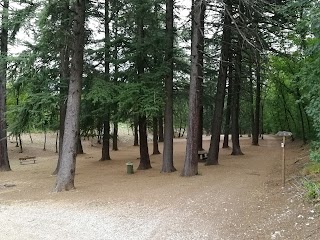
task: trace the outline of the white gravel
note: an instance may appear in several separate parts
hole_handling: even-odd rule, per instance
[[[98,240],[111,240],[130,239],[134,240],[143,239],[173,239],[177,240],[196,239],[221,239],[217,235],[213,235],[213,230],[211,224],[200,222],[198,218],[170,209],[147,208],[136,204],[110,204],[107,206],[100,206],[94,203],[90,206],[69,206],[41,202],[32,204],[20,203],[15,203],[11,205],[0,205],[0,224],[1,228],[0,235],[0,240],[51,240],[55,239],[74,240],[87,240],[91,239]]]

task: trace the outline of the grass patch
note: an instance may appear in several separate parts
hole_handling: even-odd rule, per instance
[[[303,173],[306,177],[306,175],[315,175],[320,174],[320,163],[316,162],[312,162],[308,164],[304,167],[303,172]]]
[[[306,195],[307,199],[312,201],[315,200],[319,200],[320,198],[320,182],[315,182],[311,180],[309,182],[309,180],[304,183],[304,184],[306,191]]]

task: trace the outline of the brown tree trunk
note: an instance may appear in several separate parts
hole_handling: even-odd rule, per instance
[[[139,146],[139,139],[138,130],[139,122],[138,124],[138,119],[135,119],[134,122],[134,146]]]
[[[8,155],[7,140],[7,136],[6,107],[6,93],[7,71],[7,64],[8,42],[8,27],[9,11],[8,13],[9,5],[9,0],[4,0],[2,7],[3,11],[2,12],[1,26],[0,45],[1,43],[0,50],[0,171],[11,171]]]
[[[70,76],[70,50],[69,43],[70,45],[69,35],[65,34],[63,43],[60,50],[60,99],[59,108],[60,106],[59,113],[59,152],[57,164],[56,168],[52,174],[53,175],[57,174],[60,166],[62,149],[63,144],[64,130],[66,111],[67,97],[68,91],[68,87]],[[65,2],[64,9],[62,15],[61,28],[65,33],[70,28],[69,11],[69,3]]]
[[[113,142],[112,140],[113,146],[112,144],[113,148],[111,148],[115,151],[118,151],[118,122],[115,121],[114,124],[113,133],[113,137],[112,135]]]
[[[254,145],[258,146],[259,144],[260,125],[260,120],[261,96],[261,69],[260,56],[258,52],[256,62],[257,62],[256,71],[256,99],[254,123],[254,130],[252,140],[252,145]]]
[[[103,134],[103,143],[102,152],[102,156],[100,160],[100,161],[111,160],[110,153],[110,135],[110,125],[109,121],[104,121]]]
[[[79,132],[77,133],[79,133],[78,137],[77,146],[77,155],[80,154],[84,154],[82,143],[80,133],[80,129]]]
[[[105,0],[105,50],[104,54],[105,76],[105,80],[106,82],[110,82],[110,28],[109,24],[110,24],[109,14],[110,8],[109,4],[109,0]],[[106,114],[104,122],[103,133],[103,139],[102,154],[101,161],[110,160],[111,160],[110,155],[110,108],[108,105],[106,108]]]
[[[199,118],[200,114],[199,103],[199,86],[201,83],[201,75],[202,70],[199,72],[200,67],[203,67],[198,65],[199,61],[199,53],[202,48],[201,43],[203,43],[204,34],[201,30],[201,13],[205,7],[205,1],[201,0],[195,0],[193,7],[192,28],[191,57],[191,77],[190,81],[189,102],[189,113],[188,122],[187,139],[186,156],[183,169],[181,175],[184,176],[193,176],[198,174],[198,154],[199,126]]]
[[[173,66],[173,53],[174,41],[173,16],[174,0],[166,0],[166,35],[167,39],[166,54],[165,58],[167,63],[168,69],[169,69],[165,79],[165,97],[166,95],[165,104],[164,132],[163,158],[162,167],[161,173],[162,172],[168,173],[176,171],[176,170],[173,164],[173,137],[174,133],[173,128]]]
[[[229,148],[229,141],[230,125],[231,107],[231,91],[230,86],[229,84],[228,91],[227,104],[225,117],[224,134],[223,148]],[[229,66],[229,82],[231,82],[232,76],[232,67],[230,68]]]
[[[242,150],[241,152],[239,137],[240,132],[239,125],[240,100],[241,75],[241,62],[242,60],[241,47],[242,40],[239,34],[238,36],[238,42],[236,48],[235,70],[235,77],[231,79],[233,80],[231,83],[232,94],[231,115],[231,121],[232,143],[232,155],[243,155]]]
[[[147,124],[146,117],[144,116],[139,116],[139,130],[140,148],[140,162],[138,168],[138,170],[144,170],[149,169],[151,168],[151,164],[149,155],[147,137]]]
[[[222,121],[223,114],[225,93],[227,74],[227,70],[229,65],[228,61],[231,41],[231,20],[229,15],[232,11],[232,8],[230,0],[224,0],[225,6],[223,25],[223,31],[221,45],[221,53],[218,79],[217,88],[215,99],[215,106],[213,115],[212,126],[212,133],[208,155],[206,165],[217,165],[218,163],[220,138]]]
[[[204,66],[204,56],[203,58],[204,52],[204,37],[200,37],[199,40],[199,51],[198,53],[199,57],[198,68],[200,84],[199,85],[199,109],[199,121],[198,142],[198,150],[200,151],[204,150],[203,147],[203,108],[204,110],[203,103],[203,86],[204,70],[203,72]],[[201,8],[200,17],[200,30],[204,35],[205,27],[205,9],[206,11],[205,5]]]
[[[159,116],[159,142],[164,142],[164,132],[163,123],[164,125],[163,120],[163,116]]]
[[[84,29],[85,18],[86,0],[79,0],[73,3],[72,8],[74,14],[73,18],[72,35],[73,39],[71,47],[72,51],[71,67],[67,106],[65,125],[65,132],[63,140],[63,144],[60,167],[57,176],[55,188],[55,191],[59,192],[65,190],[70,190],[75,188],[74,183],[76,160],[76,150],[79,133],[79,118],[80,108],[81,86],[83,70],[83,58],[85,38],[85,27]]]
[[[161,154],[160,153],[158,143],[158,119],[157,117],[153,117],[153,155]]]

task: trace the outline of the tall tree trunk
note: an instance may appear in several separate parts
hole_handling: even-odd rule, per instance
[[[43,150],[46,151],[47,135],[47,131],[45,129],[44,132],[44,145]]]
[[[204,52],[204,36],[200,38],[199,39],[199,54],[198,52],[199,57],[198,68],[200,84],[199,85],[199,109],[199,121],[198,142],[198,150],[204,150],[203,147],[203,109],[204,111],[203,102],[203,86],[204,70],[203,72],[204,66],[204,56],[203,58]],[[203,35],[205,31],[205,9],[206,11],[205,5],[201,8],[200,23],[200,30]]]
[[[200,66],[199,65],[199,53],[201,50],[202,46],[200,46],[203,42],[204,34],[201,30],[201,13],[205,7],[205,2],[202,0],[195,0],[192,13],[193,14],[192,21],[192,27],[193,29],[191,47],[191,75],[190,80],[189,103],[189,113],[188,122],[187,139],[186,156],[184,166],[181,175],[184,176],[193,176],[198,174],[198,153],[199,127],[199,110],[199,86],[201,83],[200,78],[203,76],[199,75],[202,71],[199,72]]]
[[[110,82],[110,28],[109,24],[110,20],[109,15],[110,8],[109,4],[109,0],[105,0],[105,50],[104,54],[105,76],[105,80],[106,82]],[[104,122],[103,140],[102,153],[101,161],[108,160],[110,160],[110,130],[110,108],[108,105],[106,108],[106,114]]]
[[[0,45],[1,43],[0,50],[0,171],[11,171],[8,155],[7,140],[7,131],[6,126],[7,128],[6,115],[6,93],[7,71],[7,64],[8,42],[8,27],[9,11],[8,13],[9,5],[9,0],[4,0],[2,7],[3,11],[2,12],[1,26]]]
[[[167,63],[168,69],[169,69],[165,79],[165,97],[166,95],[165,104],[165,111],[164,134],[164,138],[163,157],[162,168],[161,172],[169,173],[176,171],[176,170],[173,164],[173,134],[174,136],[173,127],[173,66],[173,55],[174,39],[173,18],[174,0],[166,0],[166,35],[167,39],[166,54],[165,58]]]
[[[257,64],[256,69],[256,99],[254,123],[254,130],[252,140],[252,145],[254,145],[258,146],[259,144],[260,125],[260,117],[261,99],[261,66],[260,57],[259,53],[257,53],[256,64]]]
[[[82,143],[81,139],[80,130],[79,130],[77,145],[77,150],[76,154],[78,155],[79,154],[84,154]]]
[[[58,147],[58,145],[59,133],[57,130],[56,135],[55,148],[55,153],[58,153],[59,152]]]
[[[71,67],[67,106],[65,125],[65,132],[63,140],[63,144],[60,167],[57,176],[55,191],[71,190],[75,188],[74,183],[76,160],[76,150],[79,133],[78,134],[79,128],[80,100],[81,94],[81,86],[83,70],[83,57],[85,41],[85,29],[84,25],[85,21],[86,0],[79,0],[73,3],[72,8],[74,14],[73,18],[72,35],[73,39],[71,47],[72,51]]]
[[[231,108],[231,91],[230,86],[229,84],[228,91],[227,104],[225,117],[224,134],[223,148],[229,148],[229,140],[230,126]],[[230,68],[229,66],[229,82],[231,82],[232,74],[232,67]]]
[[[139,123],[137,118],[135,118],[134,123],[134,146],[139,146],[139,137],[138,133]]]
[[[250,110],[250,117],[251,135],[251,140],[253,145],[253,141],[255,133],[255,123],[254,106],[254,92],[253,79],[252,70],[253,72],[252,64],[252,60],[250,57],[249,62],[249,92]]]
[[[147,121],[145,116],[139,116],[139,130],[140,148],[140,162],[138,168],[138,170],[144,170],[149,169],[151,168],[151,164],[149,154],[148,148],[147,133]]]
[[[243,155],[243,154],[240,147],[240,142],[239,138],[240,132],[239,123],[240,101],[241,78],[241,72],[242,50],[241,48],[242,44],[242,38],[239,33],[237,41],[238,40],[236,48],[235,69],[235,77],[234,77],[232,82],[231,83],[232,94],[231,115],[231,119],[232,141],[232,155]]]
[[[59,152],[57,164],[56,168],[52,174],[53,175],[57,174],[60,166],[62,149],[63,145],[64,130],[67,102],[68,87],[70,76],[70,45],[69,34],[65,33],[70,29],[69,8],[69,2],[66,1],[63,11],[61,25],[61,29],[65,32],[64,41],[62,44],[60,51],[60,89],[59,118]]]
[[[138,167],[138,170],[143,170],[150,169],[151,165],[148,148],[147,131],[147,120],[146,115],[140,114],[138,118],[139,133],[140,147],[139,145],[140,155],[140,163]],[[139,80],[143,77],[145,70],[145,53],[143,48],[144,42],[144,35],[145,37],[144,29],[144,17],[141,11],[141,10],[136,13],[137,14],[136,18],[138,43],[138,52],[136,62],[136,67],[138,75],[137,77]],[[139,3],[140,10],[141,9],[143,9],[143,3]]]
[[[18,134],[19,144],[20,149],[19,153],[23,153],[23,149],[21,135],[20,133]]]
[[[109,121],[104,121],[103,136],[103,143],[102,152],[102,156],[100,160],[100,161],[111,160],[110,153],[110,149],[109,151],[110,146],[109,142],[110,136],[110,126]]]
[[[153,154],[155,155],[160,154],[158,143],[158,119],[157,117],[153,117]]]
[[[119,68],[118,57],[118,44],[116,41],[114,44],[113,58],[115,62],[114,65],[114,77],[113,82],[116,86],[118,83]],[[114,127],[113,128],[113,133],[112,140],[113,138],[112,144],[112,148],[114,151],[118,151],[118,120],[114,120],[113,123]],[[116,16],[113,23],[112,29],[114,33],[114,39],[118,39],[118,19]],[[114,1],[112,2],[111,3],[111,8],[113,5],[113,9],[112,12],[115,12],[117,15],[119,11],[119,6],[117,6],[118,1]],[[117,101],[114,105],[114,115],[116,116],[118,112],[118,103]]]
[[[223,31],[221,45],[221,53],[218,79],[217,88],[215,99],[215,106],[213,115],[212,126],[212,133],[208,155],[206,165],[217,165],[218,163],[220,138],[222,121],[223,114],[225,93],[227,74],[227,70],[229,65],[228,61],[231,41],[231,20],[229,15],[232,11],[232,8],[230,0],[224,0],[225,5],[223,25]]]
[[[113,133],[112,140],[113,138],[112,144],[113,142],[112,148],[114,151],[118,151],[118,122],[116,121],[114,121],[113,132]]]
[[[164,134],[163,121],[163,117],[161,114],[159,117],[159,142],[164,142]]]

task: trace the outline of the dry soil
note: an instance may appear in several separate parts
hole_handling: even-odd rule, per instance
[[[199,176],[186,178],[180,176],[184,160],[186,139],[174,139],[174,163],[178,171],[170,174],[160,174],[162,155],[151,155],[152,170],[137,171],[132,175],[126,174],[126,162],[132,161],[136,170],[138,164],[139,148],[131,145],[132,136],[127,133],[120,137],[120,151],[111,151],[112,160],[101,162],[101,146],[93,140],[83,142],[85,154],[78,156],[75,182],[76,190],[68,192],[54,193],[55,176],[51,175],[56,165],[57,155],[54,150],[55,143],[53,134],[48,137],[47,150],[43,152],[43,134],[32,135],[34,143],[30,143],[29,136],[24,136],[24,152],[20,153],[13,142],[9,143],[12,172],[0,172],[0,239],[9,240],[78,239],[111,239],[211,239],[320,239],[320,229],[319,210],[305,200],[300,173],[301,168],[308,158],[308,150],[298,141],[286,143],[287,177],[286,186],[282,188],[281,175],[281,139],[273,136],[266,136],[260,142],[260,146],[251,146],[249,137],[241,137],[241,148],[245,155],[241,156],[230,156],[231,149],[221,149],[219,166],[206,166],[199,162]],[[18,157],[36,156],[36,163],[20,165]],[[204,136],[204,148],[208,150],[209,138]]]

